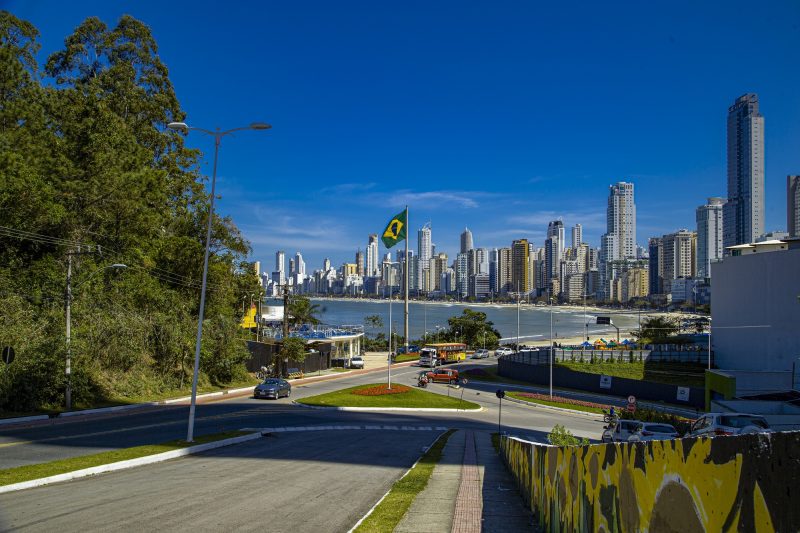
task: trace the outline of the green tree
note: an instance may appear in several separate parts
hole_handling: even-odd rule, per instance
[[[374,329],[381,329],[384,325],[382,318],[378,315],[369,315],[364,318],[364,322],[367,327]]]
[[[315,315],[321,311],[319,305],[311,303],[308,298],[300,296],[293,296],[289,302],[288,319],[290,324],[294,326],[304,324],[320,324],[320,320]]]
[[[298,363],[304,363],[307,354],[306,349],[306,343],[304,339],[297,337],[290,337],[285,339],[281,347],[280,354],[281,357],[290,359]]]
[[[577,446],[579,445],[584,446],[590,444],[587,438],[579,438],[574,435],[562,425],[556,424],[548,435],[548,441],[551,445],[558,446]]]
[[[449,318],[448,321],[449,328],[444,332],[444,338],[449,342],[463,342],[472,347],[483,347],[485,338],[486,347],[490,349],[496,348],[499,344],[500,334],[494,327],[493,322],[487,321],[485,313],[471,310],[472,309],[464,309],[462,315]]]
[[[639,343],[663,343],[668,341],[670,337],[679,331],[679,326],[676,321],[664,316],[654,316],[643,320],[641,329],[633,335]]]

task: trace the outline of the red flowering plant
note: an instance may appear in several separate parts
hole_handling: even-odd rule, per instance
[[[354,390],[352,394],[364,396],[376,396],[392,394],[400,394],[408,392],[412,389],[408,386],[397,384],[393,384],[391,389],[388,389],[388,385],[384,384],[379,385],[370,386]]]
[[[568,405],[576,405],[599,409],[610,409],[609,405],[592,402],[584,401],[568,398],[556,396],[550,397],[549,395],[536,393],[517,393],[521,397],[525,397],[537,400],[541,400],[556,403],[560,403]]]

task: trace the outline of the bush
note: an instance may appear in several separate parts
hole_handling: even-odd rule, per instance
[[[575,446],[582,445],[580,446],[588,445],[589,443],[588,439],[575,437],[571,432],[561,425],[555,425],[552,430],[548,435],[548,441],[551,445],[558,446]]]
[[[623,410],[618,411],[621,419],[639,420],[645,422],[665,423],[671,425],[676,428],[677,432],[681,435],[687,434],[691,426],[692,420],[672,414],[653,409],[643,408],[639,408],[634,412]]]

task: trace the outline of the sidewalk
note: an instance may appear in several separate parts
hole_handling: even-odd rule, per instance
[[[426,488],[417,496],[395,531],[401,533],[473,533],[484,532],[499,533],[535,530],[532,514],[525,507],[512,478],[491,444],[490,433],[461,430],[453,434],[445,447],[441,460],[436,466]]]

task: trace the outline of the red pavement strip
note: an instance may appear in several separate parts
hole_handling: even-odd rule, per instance
[[[476,455],[475,438],[473,431],[466,431],[465,438],[465,447],[460,484],[457,496],[451,533],[480,533],[482,528],[481,522],[482,512],[482,499],[480,478]]]

